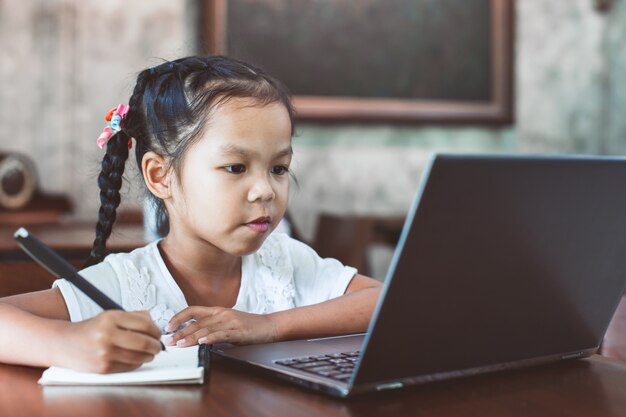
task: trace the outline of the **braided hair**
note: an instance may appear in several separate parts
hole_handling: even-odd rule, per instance
[[[121,201],[120,192],[125,164],[129,154],[128,143],[131,137],[135,139],[135,157],[140,170],[144,154],[151,151],[163,156],[167,159],[170,167],[179,173],[181,160],[186,151],[200,136],[210,117],[212,109],[232,98],[251,98],[263,105],[277,102],[283,104],[289,113],[293,134],[295,113],[285,86],[256,67],[228,57],[220,56],[190,56],[161,64],[138,73],[136,84],[129,100],[129,110],[121,130],[109,139],[98,179],[100,191],[100,206],[96,228],[96,235],[91,252],[85,263],[86,267],[102,262],[106,253],[106,241],[110,236],[116,217],[116,211]],[[169,232],[168,214],[164,202],[148,192],[151,203],[156,207],[157,229],[162,236]]]

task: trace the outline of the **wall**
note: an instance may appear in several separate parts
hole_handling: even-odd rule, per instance
[[[313,238],[316,216],[320,211],[403,215],[411,202],[423,165],[432,151],[475,152],[526,152],[620,154],[626,152],[626,119],[620,114],[626,106],[626,85],[621,79],[626,72],[626,0],[616,0],[608,14],[595,11],[592,0],[517,0],[515,87],[516,125],[502,128],[373,125],[300,125],[294,143],[296,152],[294,168],[301,187],[292,191],[292,216],[305,237]],[[37,162],[43,190],[70,193],[77,207],[75,217],[94,218],[97,210],[97,189],[95,182],[101,153],[94,143],[104,124],[102,117],[110,107],[127,100],[137,71],[162,59],[185,55],[195,50],[194,21],[196,0],[136,2],[113,0],[105,2],[82,2],[78,0],[0,0],[0,150],[25,152]],[[139,200],[136,188],[130,201],[137,205]]]
[[[191,53],[195,48],[195,38],[188,30],[191,10],[186,1],[153,0],[149,2],[58,0],[0,0],[0,119],[0,150],[20,152],[29,155],[37,164],[40,186],[44,191],[69,193],[76,207],[75,217],[94,220],[98,209],[98,189],[95,181],[103,153],[94,142],[106,124],[103,118],[110,108],[127,101],[133,87],[136,73],[147,65]],[[138,190],[126,185],[134,196]],[[122,202],[137,201],[135,196]],[[137,174],[131,171],[127,177],[132,178]]]
[[[408,127],[378,126],[374,128],[362,126],[328,127],[309,125],[299,127],[302,133],[296,140],[296,158],[304,175],[300,175],[301,190],[294,195],[292,206],[306,236],[312,236],[315,229],[315,210],[392,214],[405,212],[413,196],[421,169],[429,154],[434,151],[621,154],[626,150],[626,119],[619,114],[626,105],[626,86],[622,79],[626,62],[626,1],[616,0],[608,14],[595,11],[591,0],[516,0],[515,89],[516,122],[513,127],[493,129],[485,128]]]
[[[301,136],[295,139],[297,171],[301,187],[293,196],[291,206],[296,223],[306,237],[313,239],[318,212],[323,211],[335,213],[374,213],[384,215],[403,215],[410,205],[422,168],[433,151],[468,152],[577,153],[600,154],[624,154],[626,150],[626,118],[621,115],[626,105],[626,84],[622,80],[626,71],[626,0],[616,0],[607,14],[595,10],[591,0],[516,0],[515,93],[516,121],[514,126],[506,128],[432,127],[356,126],[328,127],[309,125],[300,126]],[[370,254],[374,277],[383,278],[391,255],[391,248],[374,247]]]

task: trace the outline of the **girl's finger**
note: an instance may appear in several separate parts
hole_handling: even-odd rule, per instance
[[[207,328],[202,328],[198,330],[179,339],[175,342],[177,346],[181,347],[185,347],[194,345],[199,344],[198,341],[201,338],[205,337],[211,333],[211,330]]]
[[[160,338],[155,338],[149,335],[128,330],[120,330],[112,334],[112,342],[115,347],[126,351],[130,351],[153,356],[160,352],[161,350]]]
[[[170,332],[176,331],[182,324],[192,319],[195,313],[194,312],[195,309],[192,307],[187,307],[174,315],[170,320],[168,325],[165,327],[165,331]]]
[[[118,328],[146,334],[154,338],[159,339],[161,335],[161,333],[150,317],[149,312],[139,312],[110,311],[106,312]]]
[[[143,364],[154,359],[154,355],[137,352],[114,347],[104,355],[106,356],[101,358],[102,363],[98,368],[99,373],[110,373],[127,371],[138,368]]]
[[[239,341],[235,334],[232,330],[220,330],[206,335],[198,339],[198,344],[205,344],[210,345],[208,344],[223,343],[238,343]]]
[[[201,328],[198,322],[190,322],[187,326],[173,334],[169,340],[172,342],[168,344],[176,344],[177,341],[184,338],[193,333],[197,331]]]
[[[135,366],[140,366],[144,363],[149,362],[153,360],[155,355],[136,351],[119,348],[115,347],[113,350],[112,355],[114,355],[115,361],[119,363],[124,364]],[[160,346],[158,350],[160,352]]]
[[[193,319],[197,320],[204,317],[215,314],[220,308],[210,307],[191,306],[193,307],[188,307],[182,310],[173,316],[170,320],[168,326],[164,329],[167,331],[173,331],[183,324]]]
[[[210,332],[218,330],[221,324],[220,322],[216,320],[215,316],[210,316],[198,321],[192,322],[184,328],[173,335],[168,341],[168,345],[179,345],[179,341],[185,339],[185,342],[182,342],[181,345],[188,346],[194,344],[197,338],[190,339],[190,336],[200,332]],[[194,343],[188,343],[187,340],[192,340]]]

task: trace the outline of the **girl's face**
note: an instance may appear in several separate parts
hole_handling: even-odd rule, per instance
[[[179,231],[195,240],[208,243],[229,254],[244,255],[256,251],[281,220],[287,207],[289,180],[288,173],[292,155],[291,140],[291,122],[286,108],[280,103],[263,105],[251,99],[234,98],[215,108],[201,138],[188,149],[182,161],[179,179],[175,177],[172,186],[172,198],[166,201],[171,225],[170,233]]]

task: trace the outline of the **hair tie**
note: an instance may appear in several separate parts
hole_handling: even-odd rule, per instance
[[[130,108],[126,105],[120,104],[118,106],[110,110],[105,117],[105,120],[109,122],[107,126],[103,130],[97,140],[97,145],[103,150],[108,141],[112,136],[120,131],[122,127],[123,122],[126,117]],[[130,150],[132,145],[132,141],[129,137],[128,145]]]

